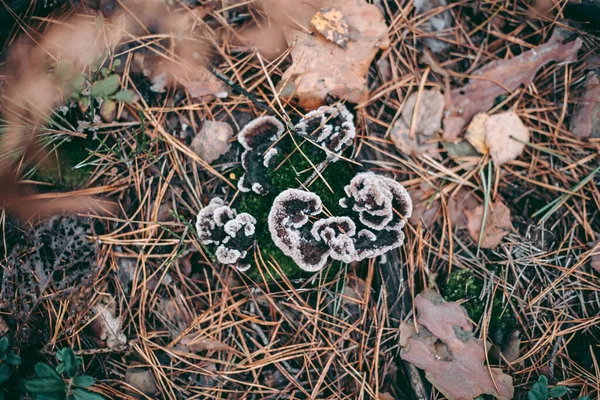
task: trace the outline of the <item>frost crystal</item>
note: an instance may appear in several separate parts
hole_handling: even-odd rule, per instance
[[[271,160],[277,153],[277,149],[273,147],[274,143],[280,138],[284,131],[284,125],[274,117],[264,116],[256,119],[247,124],[238,135],[238,140],[245,150],[242,156],[242,163],[245,173],[238,182],[238,189],[243,192],[247,192],[252,191],[261,195],[265,195],[269,192],[270,186],[266,178],[265,171]]]
[[[196,227],[201,244],[208,245],[212,244],[218,246],[215,253],[218,261],[223,264],[231,265],[242,271],[249,268],[249,264],[247,259],[248,253],[248,249],[253,245],[256,221],[250,214],[245,213],[237,214],[236,211],[225,205],[223,200],[214,197],[207,207],[203,208],[197,216]]]
[[[345,189],[347,197],[344,202],[352,212],[358,214],[357,221],[348,216],[330,217],[318,220],[310,227],[309,216],[317,216],[323,211],[320,197],[313,193],[296,189],[288,189],[277,196],[269,215],[268,224],[273,241],[282,252],[293,259],[305,271],[318,271],[326,264],[329,258],[347,263],[381,255],[402,245],[404,238],[402,230],[406,219],[412,214],[412,202],[405,188],[394,180],[371,173],[361,173],[356,175]],[[358,235],[356,234],[358,222],[362,225]]]
[[[351,145],[356,134],[353,116],[350,112],[344,105],[338,103],[331,106],[323,106],[306,114],[306,115],[295,127],[296,133],[303,136],[309,137],[317,143],[325,147],[328,151],[328,159],[335,161],[347,146]]]

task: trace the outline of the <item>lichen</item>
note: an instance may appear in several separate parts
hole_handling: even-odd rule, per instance
[[[256,222],[252,243],[245,242],[244,249],[236,245],[233,249],[218,249],[221,245],[229,246],[219,233],[212,232],[209,237],[199,226],[199,236],[218,261],[236,266],[240,259],[246,269],[254,259],[251,248],[260,249],[259,258],[262,265],[277,264],[288,277],[302,276],[304,271],[314,272],[335,261],[346,263],[380,255],[401,245],[404,238],[402,229],[412,210],[412,205],[406,190],[396,181],[373,173],[361,172],[355,164],[348,161],[355,132],[353,116],[345,106],[338,104],[312,111],[286,131],[284,125],[273,117],[260,117],[246,125],[237,136],[244,150],[241,157],[243,172],[233,174],[240,177],[237,185],[242,194],[236,197],[235,203],[225,206],[223,201],[216,205],[211,204],[205,208],[228,207],[230,219],[235,211],[252,216]],[[210,215],[210,210],[201,212],[204,218]],[[255,268],[247,273],[254,275]]]

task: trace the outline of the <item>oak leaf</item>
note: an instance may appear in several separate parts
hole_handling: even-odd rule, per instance
[[[415,298],[415,305],[418,312],[417,322],[403,322],[400,329],[400,343],[402,347],[401,357],[419,368],[424,369],[426,378],[445,396],[451,400],[471,400],[481,395],[486,394],[505,400],[511,399],[515,393],[511,377],[503,373],[500,369],[485,366],[486,352],[482,341],[475,339],[472,332],[472,325],[465,310],[457,303],[447,302],[438,294],[429,290],[425,290]]]

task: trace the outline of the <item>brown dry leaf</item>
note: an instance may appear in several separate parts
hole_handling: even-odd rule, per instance
[[[499,200],[498,200],[488,209],[488,213],[482,235],[480,235],[482,222],[484,213],[484,205],[480,205],[471,211],[465,211],[468,222],[468,227],[470,236],[475,242],[479,242],[481,236],[481,241],[478,245],[483,248],[495,248],[502,240],[513,228],[511,220],[511,216],[510,209]]]
[[[383,393],[379,393],[378,398],[378,400],[395,400],[395,399],[389,392],[385,392]]]
[[[517,114],[511,111],[507,111],[487,117],[484,122],[485,138],[485,144],[489,149],[490,154],[494,164],[498,166],[516,159],[522,152],[529,140],[530,135],[529,130],[523,123]]]
[[[484,154],[488,153],[489,149],[485,142],[485,122],[488,118],[488,115],[485,113],[479,113],[474,116],[466,131],[465,138],[479,153]]]
[[[216,160],[231,149],[231,143],[229,142],[233,135],[233,129],[228,123],[207,120],[205,121],[201,130],[194,138],[190,146],[191,149],[201,158],[209,164]]]
[[[107,347],[111,349],[118,349],[127,344],[127,339],[123,331],[122,320],[120,316],[116,316],[115,300],[111,298],[94,306],[92,310],[96,313],[94,321],[90,325],[92,330],[100,340],[105,342]]]
[[[570,129],[575,136],[581,139],[590,138],[600,138],[600,80],[595,72],[589,72],[586,78],[585,87],[585,92],[575,111],[570,124]]]
[[[434,158],[439,158],[438,145],[437,141],[431,138],[423,137],[419,134],[415,134],[414,138],[410,138],[410,129],[402,119],[398,119],[392,128],[390,135],[391,140],[400,152],[413,156],[420,156],[426,154]]]
[[[421,185],[420,189],[416,190],[410,192],[410,196],[413,201],[413,212],[409,220],[410,223],[415,226],[421,221],[425,227],[430,228],[438,219],[440,215],[439,210],[441,206],[441,202],[437,199],[431,201],[431,197],[434,193],[430,185],[425,183]]]
[[[316,13],[311,20],[311,23],[319,33],[320,33],[327,39],[345,49],[347,48],[349,33],[349,27],[347,22],[340,10],[334,6],[329,8],[323,9]]]
[[[469,190],[462,188],[457,192],[449,197],[447,207],[448,216],[454,229],[461,229],[467,227],[468,222],[467,218],[467,214],[476,208],[479,204],[479,202],[475,196]]]
[[[159,391],[154,375],[151,370],[145,368],[135,367],[128,367],[126,371],[125,382],[130,385],[138,391],[148,396],[156,395]],[[137,398],[143,398],[137,393],[133,392],[133,395]]]
[[[178,347],[185,349],[185,351],[193,352],[197,352],[207,350],[219,351],[224,350],[228,350],[231,348],[223,342],[217,340],[202,338],[200,336],[191,333],[185,336],[181,339]]]
[[[441,128],[441,124],[444,107],[444,98],[439,89],[422,90],[419,97],[419,92],[413,92],[407,99],[402,111],[402,118],[405,124],[410,128],[414,117],[416,125],[414,130],[416,134],[431,136],[438,132]],[[416,116],[414,115],[417,99],[419,99],[419,105]]]
[[[444,139],[448,141],[456,141],[462,129],[477,113],[486,112],[491,109],[497,97],[504,94],[508,91],[513,91],[521,85],[529,85],[533,80],[538,70],[546,64],[553,61],[562,62],[576,60],[577,53],[583,42],[578,38],[573,41],[562,44],[559,30],[556,31],[548,42],[511,59],[492,61],[471,74],[472,78],[469,83],[462,87],[452,90],[450,94],[450,102],[447,106],[446,116],[444,120]]]
[[[447,302],[438,294],[429,290],[425,290],[415,298],[415,305],[418,312],[417,321],[418,333],[414,323],[402,323],[400,343],[402,347],[401,357],[421,369],[425,370],[426,378],[445,396],[451,400],[471,400],[483,394],[488,394],[503,400],[513,399],[514,389],[511,377],[503,373],[500,369],[485,366],[486,355],[483,343],[473,337],[472,326],[464,309],[459,304]]]
[[[298,98],[300,106],[306,109],[314,109],[324,104],[325,97],[329,95],[355,103],[367,101],[369,92],[366,80],[369,65],[379,49],[386,49],[389,45],[386,23],[382,11],[376,6],[368,3],[364,0],[310,0],[299,2],[295,0],[263,0],[263,8],[272,18],[283,23],[283,31],[287,42],[291,49],[293,64],[285,71],[278,88],[282,97],[293,97]],[[349,39],[345,49],[320,35],[311,34],[311,20],[317,10],[321,10],[327,8],[336,8],[344,16],[349,28]]]

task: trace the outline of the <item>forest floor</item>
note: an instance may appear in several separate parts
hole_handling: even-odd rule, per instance
[[[503,392],[492,367],[513,378],[514,398],[526,398],[541,375],[550,385],[568,388],[532,398],[600,396],[600,36],[583,22],[570,21],[567,1],[446,1],[283,0],[274,2],[296,25],[278,27],[276,7],[262,1],[58,1],[53,4],[3,1],[10,28],[3,30],[1,89],[0,216],[0,333],[22,361],[0,386],[7,399],[30,398],[19,382],[35,376],[38,361],[57,366],[56,351],[67,346],[83,359],[82,369],[96,381],[87,391],[112,399],[402,399],[459,397],[462,389],[483,386],[482,397]],[[244,196],[235,186],[241,175],[239,131],[258,116],[272,115],[290,127],[318,105],[343,103],[353,115],[357,133],[344,161],[357,170],[375,172],[403,184],[415,208],[404,229],[404,244],[384,256],[346,264],[332,263],[312,274],[286,275],[276,260],[258,248],[248,273],[218,262],[196,233],[196,215],[216,196],[232,202]],[[410,329],[436,332],[436,328],[413,318],[426,313],[414,300],[433,291],[465,307],[474,339],[456,344],[438,335],[428,336],[431,353],[424,363],[408,361]],[[481,124],[469,124],[476,114]]]

